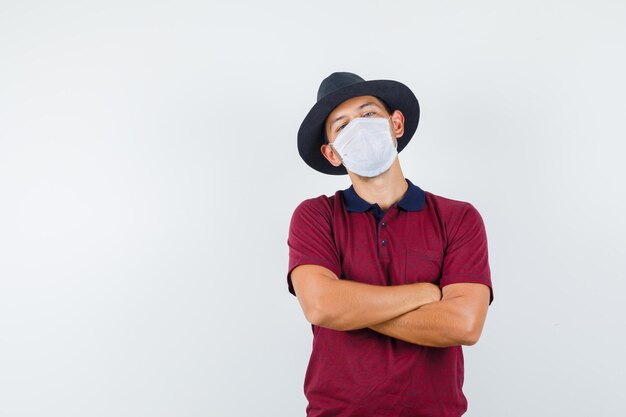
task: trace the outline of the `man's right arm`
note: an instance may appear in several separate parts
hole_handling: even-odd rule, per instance
[[[309,322],[316,325],[336,330],[353,330],[369,327],[391,319],[430,303],[441,300],[441,290],[437,285],[429,283],[420,283],[392,286],[381,286],[362,283],[338,278],[334,272],[322,266],[310,264],[296,266],[291,273],[291,278],[295,292],[305,315]]]

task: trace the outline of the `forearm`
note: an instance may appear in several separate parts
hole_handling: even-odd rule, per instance
[[[382,286],[366,284],[343,279],[329,280],[317,289],[316,304],[313,310],[313,322],[321,326],[338,330],[351,330],[365,328],[394,318],[440,298],[439,289],[431,284],[423,283],[392,286]]]
[[[455,297],[431,303],[384,322],[369,327],[380,333],[411,343],[425,346],[444,347],[458,345],[472,345],[476,343],[482,331],[487,310],[487,302],[476,298],[468,300],[467,297]]]

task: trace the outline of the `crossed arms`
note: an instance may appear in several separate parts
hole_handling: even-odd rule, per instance
[[[316,325],[337,330],[351,330],[369,328],[380,333],[407,342],[426,346],[443,347],[458,345],[473,345],[478,341],[485,321],[490,298],[490,288],[484,284],[470,283],[460,283],[450,284],[440,289],[437,285],[429,283],[420,283],[392,286],[381,286],[366,284],[348,280],[340,280],[330,269],[317,265],[308,264],[296,266],[291,273],[291,279],[300,304],[308,321]]]

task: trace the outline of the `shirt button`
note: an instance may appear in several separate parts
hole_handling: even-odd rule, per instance
[[[387,244],[386,240],[382,240],[381,243],[383,246],[386,246],[386,242]]]
[[[385,228],[386,227],[386,223],[384,222],[381,223],[382,228]]]

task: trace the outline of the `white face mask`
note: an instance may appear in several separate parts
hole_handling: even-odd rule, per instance
[[[364,177],[375,177],[390,168],[397,155],[397,141],[394,146],[389,123],[390,118],[361,117],[354,119],[342,129],[332,145],[340,156],[345,167],[349,170]]]

